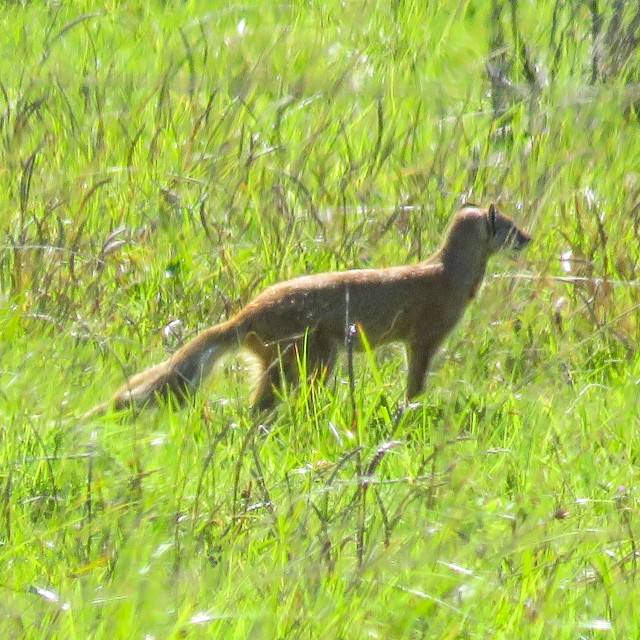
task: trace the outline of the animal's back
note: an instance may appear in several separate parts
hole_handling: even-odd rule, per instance
[[[447,294],[441,267],[437,265],[417,265],[382,269],[366,269],[304,276],[268,288],[246,306],[240,315],[247,324],[248,330],[257,332],[266,342],[281,340],[286,336],[302,335],[307,331],[318,330],[344,341],[345,324],[350,323],[358,324],[372,344],[396,339],[403,334],[402,329],[407,319],[425,311],[423,307],[435,298],[440,300]]]

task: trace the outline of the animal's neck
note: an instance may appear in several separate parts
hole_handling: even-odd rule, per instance
[[[488,254],[485,244],[474,237],[467,237],[467,234],[458,234],[448,237],[438,253],[438,257],[453,288],[453,293],[465,299],[473,297],[484,275],[488,258]]]

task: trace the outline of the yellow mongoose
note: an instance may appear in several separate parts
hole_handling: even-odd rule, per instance
[[[110,401],[94,408],[85,417],[99,415],[111,407],[117,410],[148,405],[168,396],[181,405],[195,392],[219,358],[232,349],[243,348],[256,363],[257,377],[252,394],[252,405],[259,411],[271,408],[275,403],[281,376],[295,385],[302,360],[310,377],[328,374],[333,367],[339,347],[344,344],[346,326],[354,324],[363,332],[372,348],[387,342],[405,342],[408,356],[407,398],[411,399],[421,393],[430,360],[445,337],[456,324],[481,283],[489,256],[505,246],[519,251],[530,242],[530,237],[492,204],[486,209],[467,203],[454,216],[440,248],[429,260],[414,265],[318,274],[296,278],[267,288],[231,319],[204,331],[177,351],[167,360],[132,377],[118,390]]]

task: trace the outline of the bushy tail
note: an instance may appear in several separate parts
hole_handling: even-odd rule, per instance
[[[118,410],[133,408],[139,409],[155,404],[157,400],[170,398],[181,406],[194,394],[201,384],[208,376],[216,362],[229,351],[238,347],[247,331],[232,320],[206,330],[185,345],[165,361],[129,378],[125,384],[117,390],[111,400],[95,407],[81,417],[82,421],[102,415],[111,408]]]

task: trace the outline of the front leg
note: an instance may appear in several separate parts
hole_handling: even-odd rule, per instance
[[[407,400],[410,401],[423,392],[425,376],[432,358],[437,348],[437,344],[423,343],[415,343],[408,346],[408,367],[407,390]]]

